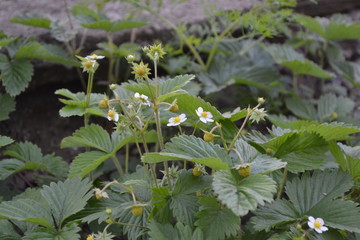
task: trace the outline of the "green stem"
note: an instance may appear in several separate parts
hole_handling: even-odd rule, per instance
[[[285,168],[283,173],[283,177],[281,182],[279,188],[277,196],[277,199],[280,199],[282,197],[283,189],[287,179],[287,169]]]
[[[196,123],[196,124],[193,131],[191,135],[194,135],[197,128],[197,126],[200,121],[199,119]]]
[[[126,175],[128,173],[129,163],[129,153],[130,151],[129,144],[126,144],[125,149],[126,147],[125,160],[125,171]]]
[[[152,9],[144,6],[142,6],[144,10],[145,10],[152,14],[160,19],[173,29],[177,33],[181,40],[185,42],[191,52],[197,61],[205,71],[206,67],[206,66],[200,55],[193,44],[192,44],[184,33],[171,22]]]
[[[86,96],[85,108],[87,109],[89,107],[90,103],[90,98],[92,90],[94,74],[94,72],[89,72],[88,79],[87,89]],[[84,120],[84,125],[87,126],[89,121],[89,117],[90,117],[89,113],[85,113]]]
[[[250,111],[249,110],[244,121],[241,127],[232,141],[229,147],[228,148],[228,152],[231,151],[231,150],[239,137],[242,131],[245,126],[245,125],[249,118],[253,110],[252,108]]]
[[[223,38],[238,24],[241,19],[242,18],[239,18],[235,21],[229,26],[217,37],[216,38],[214,43],[212,47],[208,58],[206,63],[205,70],[206,71],[207,71],[216,53],[217,48],[222,38]]]
[[[120,176],[123,176],[124,174],[124,172],[121,165],[120,164],[116,156],[114,156],[116,155],[112,156],[112,159],[115,165],[118,170]]]

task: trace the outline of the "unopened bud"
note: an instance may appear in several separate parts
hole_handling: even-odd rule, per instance
[[[274,151],[272,150],[274,149],[268,148],[265,150],[267,154],[272,155]]]
[[[135,61],[135,59],[134,55],[128,55],[126,58],[126,60],[129,62],[127,63],[131,63]]]
[[[108,87],[112,90],[115,90],[117,86],[116,84],[112,84]]]
[[[264,104],[265,103],[265,99],[261,97],[258,98],[258,103],[260,104]]]
[[[111,215],[112,213],[112,209],[107,207],[105,211],[107,215]]]

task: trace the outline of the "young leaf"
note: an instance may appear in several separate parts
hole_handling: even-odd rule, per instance
[[[83,209],[92,195],[93,193],[89,190],[92,186],[88,179],[81,180],[76,178],[74,179],[68,179],[64,182],[59,182],[55,183],[53,182],[48,186],[44,186],[41,191],[41,195],[45,198],[52,210],[52,215],[57,225],[61,227],[65,219]]]
[[[273,198],[273,194],[276,190],[276,183],[272,179],[267,176],[259,174],[248,177],[241,179],[237,172],[234,173],[230,171],[222,170],[215,173],[212,185],[215,192],[220,200],[224,204],[230,209],[238,216],[242,216],[246,215],[250,211],[257,209],[258,204],[263,205],[267,202],[272,202]]]
[[[208,197],[204,197],[198,202],[201,204],[200,211],[196,215],[197,221],[196,219],[195,225],[203,231],[204,235],[204,239],[211,240],[221,240],[226,239],[237,234],[237,232],[240,228],[240,218],[235,215],[232,211],[227,208],[223,208],[214,198]]]
[[[0,54],[0,68],[2,76],[1,79],[6,91],[9,95],[13,97],[19,94],[26,89],[28,85],[32,78],[33,72],[33,66],[29,60],[19,59],[21,60],[14,60],[10,61],[4,54]]]
[[[0,147],[3,147],[10,144],[14,142],[14,140],[9,137],[5,136],[1,136],[0,134]]]
[[[159,153],[147,153],[142,157],[142,161],[149,163],[153,163],[172,160],[186,160],[191,161],[197,163],[203,164],[216,170],[223,169],[229,169],[228,164],[230,164],[230,159],[226,151],[218,145],[215,145],[193,136],[182,136],[172,138],[170,142],[165,145],[165,149]]]
[[[10,20],[11,22],[21,24],[30,26],[35,27],[41,28],[50,29],[51,20],[47,18],[45,18],[39,15],[31,15],[27,14],[27,15],[20,16],[13,18]]]
[[[9,114],[13,111],[15,110],[16,103],[14,98],[7,94],[0,94],[0,110],[1,108],[0,115],[0,121],[6,120],[9,119]]]

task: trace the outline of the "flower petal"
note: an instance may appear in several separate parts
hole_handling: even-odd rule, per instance
[[[209,122],[214,122],[214,120],[210,118],[205,119]]]
[[[204,123],[207,123],[207,119],[203,117],[200,117],[200,121]]]
[[[323,231],[317,228],[314,229],[314,230],[319,233],[323,233],[321,232]]]
[[[321,223],[321,225],[324,225],[324,222],[322,218],[316,218],[315,222],[316,221]]]
[[[328,228],[323,226],[319,229],[322,231],[328,231]]]
[[[310,228],[314,229],[315,227],[313,222],[309,221],[307,223]]]
[[[313,223],[315,222],[315,221],[314,217],[310,216],[309,215],[308,220]]]

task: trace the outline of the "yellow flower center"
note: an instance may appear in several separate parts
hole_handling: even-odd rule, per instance
[[[207,118],[208,117],[208,113],[206,112],[202,112],[201,115],[202,117]]]
[[[94,63],[92,61],[88,61],[84,63],[85,68],[92,68]]]
[[[136,69],[136,73],[140,76],[144,76],[146,73],[146,71],[145,67],[139,67]]]
[[[98,57],[98,56],[99,55],[95,54],[90,55],[95,58]]]
[[[89,236],[85,239],[88,240],[94,240],[93,235],[87,235]]]
[[[115,115],[115,111],[111,110],[108,112],[108,116],[111,118],[113,118]]]
[[[181,119],[178,115],[177,117],[174,117],[173,121],[175,122],[173,123],[178,123],[182,120]]]
[[[317,221],[314,222],[314,227],[318,229],[319,227],[320,229],[322,225],[321,222]]]

